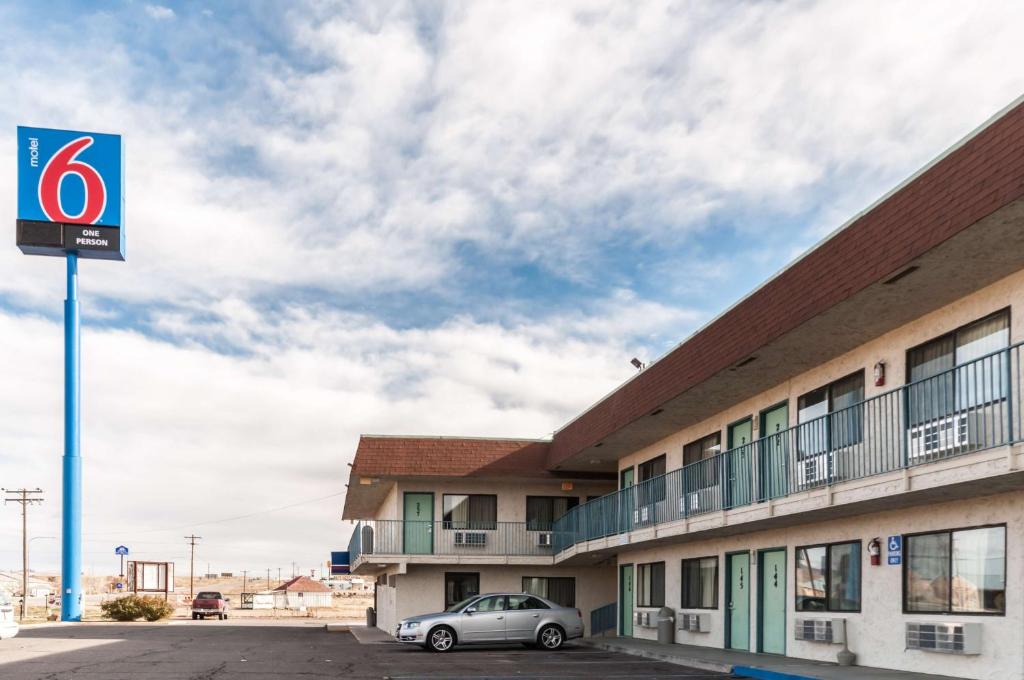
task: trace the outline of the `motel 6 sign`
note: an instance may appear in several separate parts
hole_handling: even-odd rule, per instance
[[[26,254],[63,256],[71,251],[81,258],[125,260],[124,218],[124,168],[122,139],[118,135],[23,127],[17,129],[18,147],[18,184],[17,245]]]

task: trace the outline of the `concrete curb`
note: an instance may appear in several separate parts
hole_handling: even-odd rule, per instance
[[[732,668],[732,673],[740,677],[758,680],[820,680],[814,676],[798,675],[789,673],[746,666],[736,666]]]
[[[351,628],[351,624],[337,623],[326,623],[325,628],[326,632],[350,632]]]
[[[586,638],[575,642],[582,644],[610,651],[648,658],[666,662],[714,672],[729,673],[733,672],[733,666],[726,664],[706,661],[702,659],[688,658],[680,655],[649,649],[644,649],[619,645],[609,641],[604,641],[599,638]]]

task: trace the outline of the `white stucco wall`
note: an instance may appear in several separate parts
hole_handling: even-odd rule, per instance
[[[713,627],[710,633],[676,632],[677,643],[724,647],[725,609],[728,601],[725,591],[725,553],[751,550],[751,644],[756,646],[758,581],[756,550],[787,547],[787,608],[786,635],[787,655],[833,662],[840,646],[793,640],[793,618],[846,618],[849,648],[858,655],[858,665],[895,669],[988,680],[1004,680],[1024,678],[1024,491],[922,507],[862,515],[857,517],[656,548],[626,550],[618,556],[620,565],[664,561],[666,570],[665,605],[681,612],[681,559],[717,555],[719,559],[718,610],[684,610],[711,614]],[[889,535],[972,527],[972,526],[1007,523],[1006,616],[902,614],[902,567],[887,565],[883,545]],[[858,539],[862,541],[862,611],[857,613],[795,612],[795,582],[794,547]],[[981,623],[983,632],[982,653],[979,657],[905,650],[905,622],[909,621],[936,622],[951,621]],[[871,567],[867,549],[868,543],[877,536],[883,543],[882,565]],[[634,626],[634,637],[656,639],[656,630]],[[657,611],[639,607],[637,611]]]
[[[518,592],[522,590],[522,578],[527,576],[550,577],[576,577],[576,606],[583,615],[585,629],[589,635],[590,613],[592,609],[614,602],[616,597],[616,579],[614,566],[565,568],[524,566],[422,565],[409,565],[407,573],[396,575],[396,588],[378,588],[379,602],[383,603],[378,611],[378,627],[392,634],[397,621],[405,617],[444,610],[444,576],[446,572],[479,572],[481,593],[494,592]]]
[[[526,496],[576,497],[581,505],[590,496],[599,496],[615,491],[615,482],[572,481],[573,489],[566,491],[561,490],[561,481],[535,481],[484,479],[469,479],[442,481],[426,478],[422,480],[398,482],[393,492],[389,493],[389,502],[383,503],[377,519],[402,519],[404,494],[411,492],[434,493],[434,521],[443,521],[443,495],[448,494],[491,494],[497,496],[497,521],[502,522],[524,522],[526,518]]]
[[[1024,340],[1024,316],[1019,307],[1019,301],[1024,298],[1024,270],[926,315],[784,383],[737,404],[722,412],[619,459],[619,471],[631,467],[662,454],[666,454],[666,468],[669,472],[682,466],[683,446],[716,431],[721,432],[723,451],[726,446],[726,426],[748,417],[753,417],[754,439],[758,438],[758,413],[785,400],[789,405],[790,426],[797,424],[797,400],[801,395],[862,369],[865,373],[865,399],[886,392],[904,384],[907,350],[999,310],[1010,307],[1010,344]],[[886,384],[877,388],[873,381],[873,367],[879,361],[886,363]]]

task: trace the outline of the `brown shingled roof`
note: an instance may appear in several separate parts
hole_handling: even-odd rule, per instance
[[[360,439],[352,469],[352,477],[395,477],[406,476],[483,477],[504,476],[549,478],[553,476],[545,467],[550,442],[535,440],[441,437],[377,436],[364,434]]]
[[[598,480],[612,482],[616,477],[615,472],[577,471],[551,471],[546,466],[550,442],[544,440],[418,436],[362,435],[352,465],[343,513],[345,519],[367,518],[382,501],[389,488],[388,479],[415,477],[552,480]]]
[[[311,579],[305,576],[297,576],[286,582],[274,589],[274,592],[286,591],[287,592],[331,592],[330,588],[319,582]]]

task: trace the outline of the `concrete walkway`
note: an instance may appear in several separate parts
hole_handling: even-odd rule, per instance
[[[697,646],[674,644],[667,645],[648,640],[613,637],[593,637],[575,641],[578,643],[612,651],[655,659],[701,669],[733,674],[739,677],[752,678],[763,680],[957,680],[951,677],[888,670],[857,666],[843,667],[830,663]]]
[[[363,625],[350,625],[347,630],[362,644],[376,644],[395,643],[396,639],[377,627],[370,627]]]

